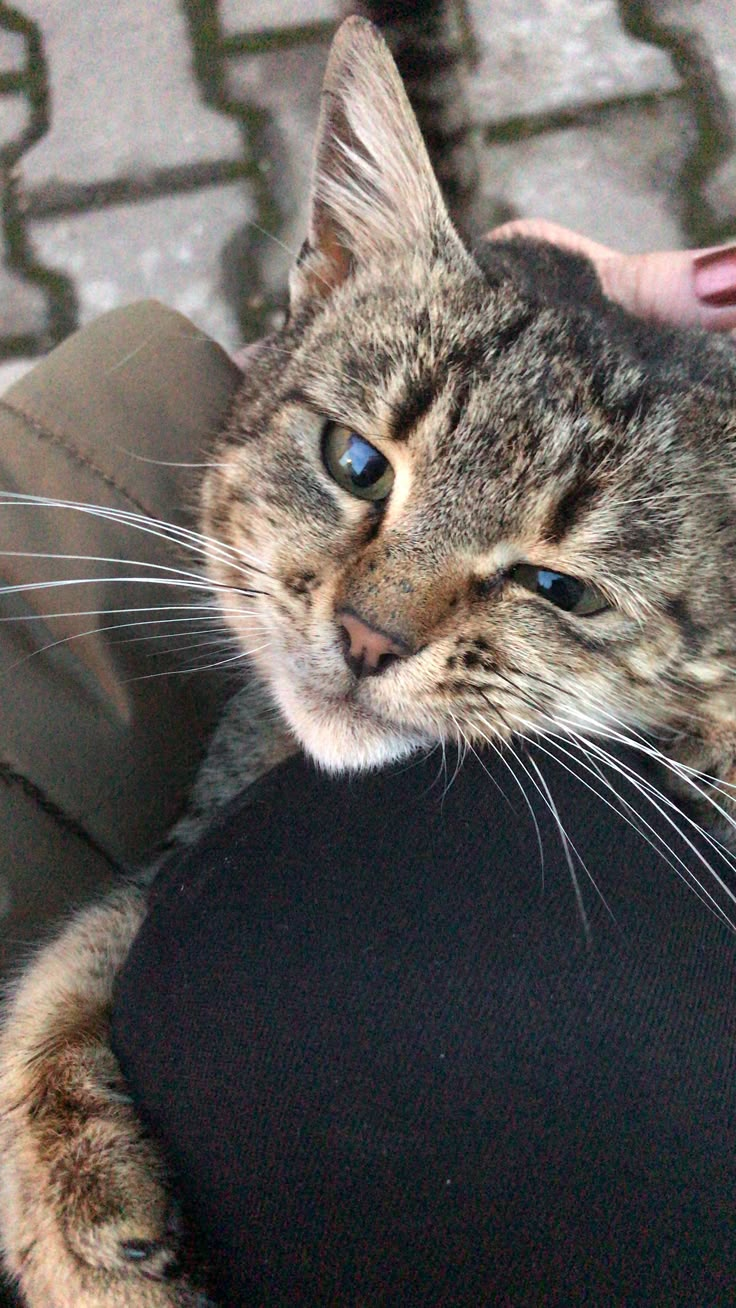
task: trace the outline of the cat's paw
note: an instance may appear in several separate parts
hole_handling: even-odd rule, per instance
[[[163,1162],[135,1114],[109,1043],[109,1006],[112,982],[142,916],[141,898],[131,891],[79,918],[38,960],[22,980],[6,1013],[0,1048],[0,1235],[6,1268],[15,1279],[29,1308],[192,1308],[202,1300],[178,1268],[180,1235]]]
[[[69,1249],[88,1266],[117,1272],[138,1273],[150,1279],[170,1276],[178,1261],[180,1233],[176,1210],[169,1192],[166,1172],[156,1148],[145,1134],[124,1093],[114,1055],[103,1045],[91,1050],[68,1049],[46,1070],[52,1081],[33,1112],[40,1157],[48,1163],[43,1189],[51,1203]],[[57,1135],[58,1143],[49,1150],[49,1134]]]
[[[177,1286],[180,1233],[163,1163],[125,1098],[114,1057],[102,1040],[68,1041],[38,1057],[16,1102],[5,1105],[0,1138],[3,1156],[0,1172],[0,1213],[6,1264],[29,1304],[78,1305],[104,1292],[102,1303],[139,1304],[139,1298],[130,1298],[135,1281],[148,1282],[141,1304],[177,1304],[180,1290]],[[153,1298],[151,1281],[171,1281]]]

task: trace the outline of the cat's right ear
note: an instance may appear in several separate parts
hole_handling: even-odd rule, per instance
[[[450,222],[422,137],[391,54],[376,28],[366,20],[354,17],[342,24],[333,42],[324,79],[307,238],[291,276],[292,309],[306,299],[325,298],[348,277],[354,266],[370,262],[382,264],[400,249],[420,251],[439,237],[464,249]]]

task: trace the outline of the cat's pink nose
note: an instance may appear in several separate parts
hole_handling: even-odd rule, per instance
[[[398,658],[407,657],[411,652],[409,646],[399,639],[366,622],[353,610],[345,609],[336,614],[341,629],[344,657],[350,669],[357,677],[377,675],[382,672]]]

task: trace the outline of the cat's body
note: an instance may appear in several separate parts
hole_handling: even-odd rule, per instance
[[[472,259],[453,231],[392,63],[370,27],[350,22],[340,32],[327,70],[310,234],[293,274],[291,321],[254,356],[203,489],[202,531],[209,541],[209,576],[227,597],[226,614],[301,745],[327,768],[370,767],[444,740],[480,742],[539,732],[579,749],[582,737],[656,741],[673,777],[722,833],[730,829],[736,748],[736,579],[736,356],[729,341],[640,324],[606,301],[586,261],[530,243],[491,245]],[[144,894],[132,889],[73,923],[24,978],[8,1016],[0,1054],[3,1148],[0,1170],[0,1217],[7,1261],[30,1305],[136,1308],[194,1304],[197,1296],[185,1277],[156,1281],[172,1263],[164,1177],[122,1093],[106,1039],[114,976],[145,911]],[[710,790],[688,768],[717,779]]]

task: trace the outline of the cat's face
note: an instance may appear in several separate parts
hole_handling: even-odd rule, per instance
[[[619,344],[588,340],[591,321],[555,304],[543,309],[497,261],[489,276],[465,253],[449,227],[410,115],[385,52],[364,24],[342,32],[328,72],[310,243],[294,275],[292,322],[256,358],[204,489],[204,531],[228,546],[228,557],[213,548],[209,568],[219,585],[257,589],[259,595],[226,594],[223,606],[304,747],[327,767],[373,766],[439,740],[490,739],[540,731],[691,730],[694,714],[733,717],[734,598],[731,577],[722,567],[703,570],[704,536],[733,548],[733,487],[715,466],[704,480],[703,461],[712,457],[698,436],[703,407],[718,403],[695,386],[677,396],[648,386],[640,368]],[[534,273],[534,252],[516,256]]]

